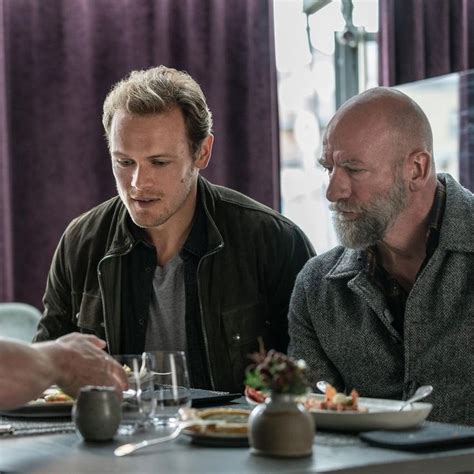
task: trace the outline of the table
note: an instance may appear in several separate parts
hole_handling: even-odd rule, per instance
[[[248,448],[222,448],[198,446],[191,443],[189,438],[183,435],[174,441],[139,452],[131,456],[116,459],[112,451],[121,443],[144,439],[144,435],[120,437],[111,442],[101,443],[84,442],[76,433],[0,438],[0,472],[57,473],[128,473],[132,472],[175,473],[313,473],[364,474],[380,473],[387,474],[466,474],[474,472],[474,447],[431,453],[414,453],[376,448],[366,445],[355,435],[318,432],[315,437],[313,457],[298,459],[283,459],[269,458],[253,455]]]

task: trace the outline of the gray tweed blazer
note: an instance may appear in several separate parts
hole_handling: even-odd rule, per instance
[[[298,276],[292,296],[289,315],[290,355],[304,359],[310,367],[310,382],[314,388],[317,380],[327,380],[341,390],[357,389],[361,396],[398,399],[408,398],[419,385],[429,384],[435,387],[428,401],[434,404],[430,420],[474,425],[474,195],[456,182],[450,175],[441,174],[437,176],[446,186],[446,207],[441,229],[439,246],[417,279],[408,297],[406,307],[403,339],[391,326],[392,317],[381,292],[368,278],[363,268],[361,252],[339,246],[309,261]]]

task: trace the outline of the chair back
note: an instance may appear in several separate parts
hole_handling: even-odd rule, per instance
[[[36,332],[38,323],[41,317],[41,312],[35,307],[31,305],[23,303],[12,302],[10,303],[0,303],[0,336],[13,338],[29,342],[31,341]]]

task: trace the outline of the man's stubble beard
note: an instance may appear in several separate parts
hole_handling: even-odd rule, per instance
[[[341,220],[335,214],[333,218],[336,234],[341,245],[348,248],[361,249],[372,246],[383,239],[387,231],[402,211],[406,208],[407,202],[407,190],[404,182],[401,173],[397,171],[394,182],[387,195],[379,194],[371,203],[364,205],[353,205],[342,202],[335,203],[330,206],[331,210],[343,210],[356,212],[360,212],[361,216],[357,219],[353,220]]]
[[[166,223],[171,217],[175,215],[184,204],[192,191],[193,187],[193,175],[194,167],[191,167],[182,182],[185,186],[185,193],[181,195],[181,197],[179,204],[174,206],[174,209],[164,208],[161,213],[154,217],[152,221],[148,223],[140,222],[140,216],[135,216],[126,204],[128,214],[134,223],[140,228],[147,229],[158,227]],[[157,197],[160,199],[163,206],[166,196],[162,193],[158,193]],[[124,198],[120,192],[118,185],[117,186],[118,193],[123,203],[125,203]]]

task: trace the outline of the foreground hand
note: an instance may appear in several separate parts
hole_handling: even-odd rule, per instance
[[[59,338],[53,342],[54,346],[51,348],[52,362],[55,372],[55,380],[64,392],[72,396],[76,396],[81,388],[86,385],[97,385],[114,386],[120,393],[128,387],[127,378],[124,369],[111,357],[103,349],[107,344],[96,336],[77,333],[72,333]]]

